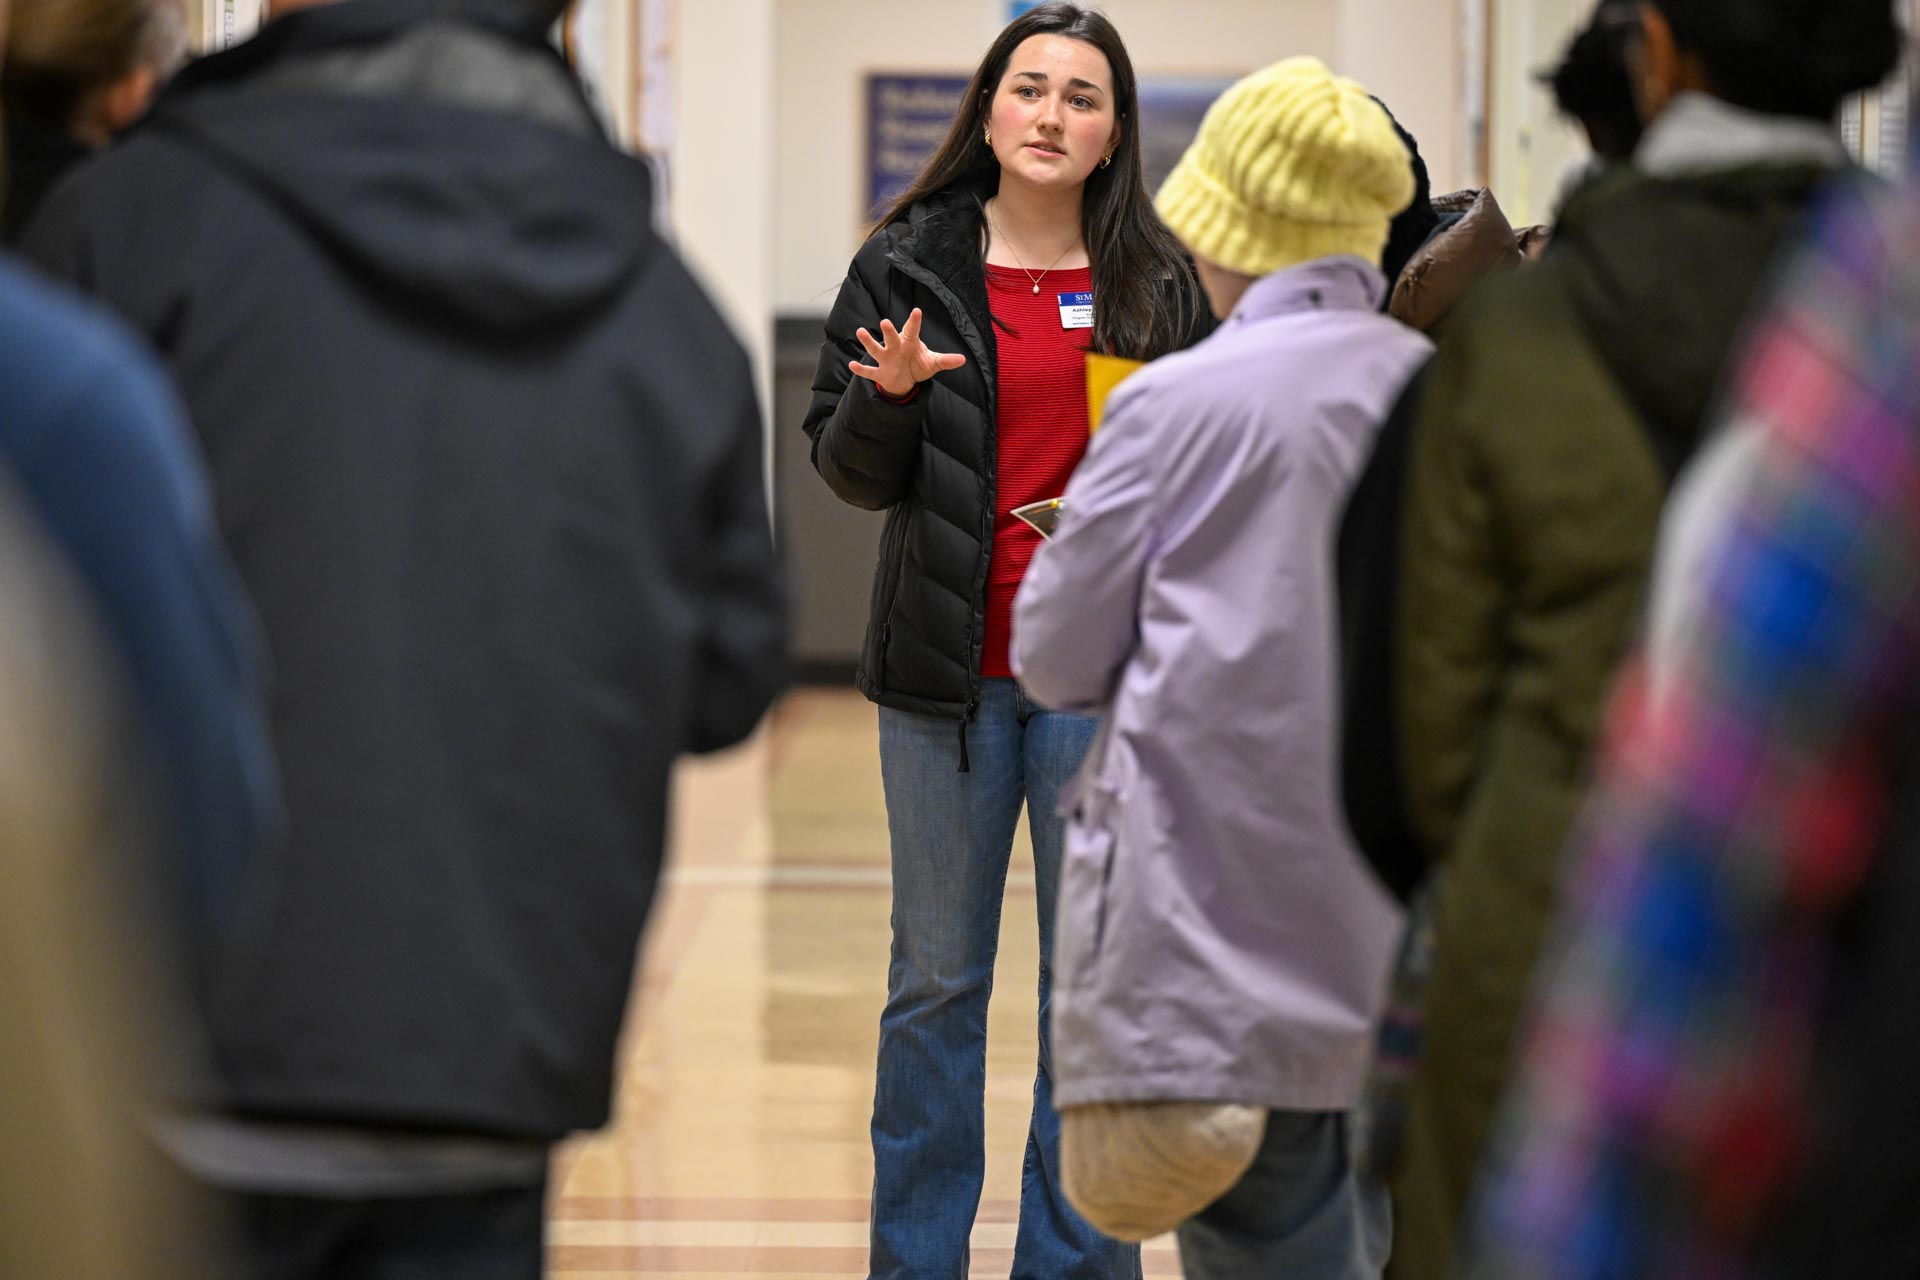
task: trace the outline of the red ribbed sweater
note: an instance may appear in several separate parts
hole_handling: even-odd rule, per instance
[[[1040,293],[1033,292],[1034,277],[1014,267],[986,266],[988,292],[997,338],[997,494],[983,633],[982,676],[1009,677],[1012,600],[1042,538],[1029,526],[1009,514],[1013,508],[1061,494],[1087,448],[1089,433],[1084,356],[1092,338],[1092,329],[1064,329],[1058,295],[1092,292],[1090,268],[1039,273]]]

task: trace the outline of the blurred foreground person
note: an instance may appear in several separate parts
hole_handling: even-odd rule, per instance
[[[6,475],[0,479],[0,739],[0,1024],[0,1276],[93,1280],[199,1280],[215,1274],[203,1209],[142,1131],[181,1028],[169,1019],[180,1007],[141,925],[151,915],[141,874],[152,852],[149,778],[139,753],[125,750],[128,711],[117,666],[95,632],[84,594],[38,531],[28,503]],[[0,369],[15,346],[0,303]]]
[[[608,145],[571,73],[543,38],[558,6],[514,0],[353,0],[276,16],[255,40],[194,64],[165,91],[144,126],[54,192],[26,239],[40,263],[110,299],[171,359],[211,462],[221,528],[261,613],[277,670],[271,724],[285,775],[290,839],[263,868],[215,977],[210,1020],[220,1088],[203,1113],[169,1129],[171,1151],[210,1184],[234,1192],[255,1276],[535,1277],[539,1271],[549,1146],[607,1118],[618,1029],[661,857],[669,768],[676,755],[738,742],[760,719],[783,676],[783,608],[761,477],[761,426],[746,357],[673,253],[649,228],[646,169]]]
[[[154,907],[189,963],[202,960],[228,926],[257,851],[277,830],[278,800],[264,714],[264,667],[258,629],[213,521],[204,464],[163,369],[118,326],[0,256],[0,449],[29,507],[70,560],[129,676],[140,721],[133,728],[133,748],[164,782],[146,852],[166,866],[151,887],[165,899]],[[162,20],[169,0],[125,4],[20,0],[9,9],[0,88],[10,138],[17,124],[31,133],[31,108],[55,95],[56,68],[158,54],[158,46],[183,40],[179,15]],[[12,196],[50,177],[11,147],[0,185]]]
[[[1424,338],[1379,313],[1388,286],[1378,266],[1390,219],[1414,196],[1414,180],[1387,113],[1357,85],[1302,57],[1254,73],[1221,96],[1156,201],[1163,218],[1192,252],[1222,329],[1191,351],[1164,358],[1124,385],[1067,492],[1061,530],[1037,557],[1016,603],[1015,664],[1030,693],[1050,705],[1103,711],[1100,737],[1072,796],[1055,952],[1054,1059],[1067,1191],[1098,1226],[1132,1240],[1178,1227],[1183,1269],[1194,1280],[1255,1276],[1353,1280],[1379,1276],[1390,1236],[1385,1192],[1355,1182],[1346,1110],[1356,1101],[1397,916],[1347,841],[1334,801],[1331,530],[1347,488],[1392,397],[1432,348]]]
[[[1395,1180],[1397,1245],[1390,1272],[1402,1280],[1450,1274],[1456,1235],[1511,1061],[1513,1030],[1550,912],[1561,849],[1586,778],[1603,697],[1639,617],[1668,484],[1697,446],[1723,362],[1778,248],[1798,226],[1815,189],[1845,163],[1830,122],[1844,96],[1876,83],[1897,61],[1900,38],[1884,0],[1844,0],[1812,7],[1793,0],[1655,0],[1640,11],[1638,94],[1648,126],[1633,165],[1584,190],[1564,212],[1552,251],[1533,269],[1490,284],[1465,304],[1432,366],[1415,416],[1399,539],[1397,619],[1385,650],[1392,655],[1397,777],[1348,772],[1345,791],[1354,828],[1374,860],[1411,880],[1439,867],[1424,1047],[1408,1100],[1404,1164]],[[1410,850],[1379,847],[1380,813],[1405,812],[1412,830]]]
[[[263,845],[278,837],[280,816],[275,772],[265,715],[265,668],[258,626],[215,526],[204,465],[164,369],[98,306],[86,306],[4,256],[0,258],[0,452],[30,509],[71,563],[129,677],[138,718],[128,744],[162,781],[146,852],[162,866],[151,888],[164,897],[154,907],[198,979],[232,926]]]
[[[1693,553],[1663,540],[1660,592],[1684,618],[1654,635],[1648,680],[1628,681],[1618,702],[1601,785],[1571,851],[1568,892],[1499,1143],[1489,1162],[1474,1280],[1904,1279],[1919,1273],[1920,1045],[1910,994],[1920,955],[1920,791],[1914,710],[1920,694],[1920,189],[1900,199],[1852,190],[1834,202],[1755,335],[1719,438],[1737,465],[1692,472],[1675,505],[1690,507]]]
[[[1009,650],[1013,600],[1041,537],[1012,511],[1059,495],[1088,446],[1087,351],[1146,360],[1186,346],[1211,327],[1189,262],[1154,213],[1142,169],[1135,76],[1119,33],[1105,17],[1076,3],[1045,3],[1008,25],[982,58],[943,145],[855,257],[829,320],[805,425],[817,471],[843,501],[887,513],[858,683],[876,703],[892,862],[892,955],[880,1035],[872,1134],[875,1167],[869,1272],[871,1280],[960,1280],[983,1184],[987,1013],[1008,867],[1023,804],[1029,818],[1038,889],[1040,1047],[1012,1271],[1062,1280],[1131,1280],[1140,1274],[1139,1251],[1095,1232],[1060,1194],[1049,1019],[1055,902],[1063,833],[1057,801],[1092,739],[1092,719],[1043,706],[1013,681]]]
[[[69,168],[132,124],[146,109],[159,86],[181,64],[187,53],[186,19],[181,0],[12,0],[11,34],[0,74],[0,107],[4,113],[7,178],[0,241],[14,243],[47,191]]]
[[[0,729],[0,1229],[0,1275],[103,1280],[194,1280],[223,1274],[208,1235],[207,1206],[150,1138],[156,1111],[205,1084],[201,1029],[187,981],[230,919],[275,809],[251,621],[213,525],[198,457],[158,365],[113,322],[0,255]],[[0,0],[0,46],[9,15]]]

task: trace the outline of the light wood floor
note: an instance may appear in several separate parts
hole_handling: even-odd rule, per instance
[[[550,1231],[550,1271],[554,1277],[864,1276],[871,1161],[867,1136],[889,940],[887,849],[873,708],[853,693],[809,691],[792,695],[755,742],[727,756],[693,763],[678,778],[673,863],[652,923],[630,1028],[615,1125],[565,1148],[557,1160]],[[1008,1276],[1035,1057],[1037,947],[1030,851],[1022,830],[1010,882],[989,1031],[986,1186],[971,1249],[975,1277]],[[1179,1275],[1170,1240],[1147,1247],[1148,1277]]]

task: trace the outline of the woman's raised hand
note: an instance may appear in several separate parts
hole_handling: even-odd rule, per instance
[[[904,328],[896,330],[890,320],[883,320],[879,341],[863,327],[855,335],[876,363],[867,366],[856,360],[848,362],[851,372],[875,383],[880,391],[895,398],[904,398],[920,383],[942,372],[959,368],[966,363],[965,355],[934,352],[920,339],[923,312],[917,307],[911,313]]]

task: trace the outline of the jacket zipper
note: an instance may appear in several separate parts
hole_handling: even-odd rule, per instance
[[[958,327],[962,321],[975,332],[971,340],[962,332],[980,366],[988,403],[983,450],[988,462],[982,516],[982,564],[976,575],[976,591],[980,592],[984,610],[984,583],[987,560],[991,554],[994,519],[993,507],[997,497],[997,359],[989,359],[976,320],[947,285],[921,264],[900,253],[896,241],[887,258],[905,274],[938,296]],[[967,726],[977,712],[980,683],[979,663],[973,660],[975,618],[970,611],[964,641],[968,664],[969,700],[960,725],[960,773],[971,773],[967,746]],[[989,331],[993,318],[987,317]]]

